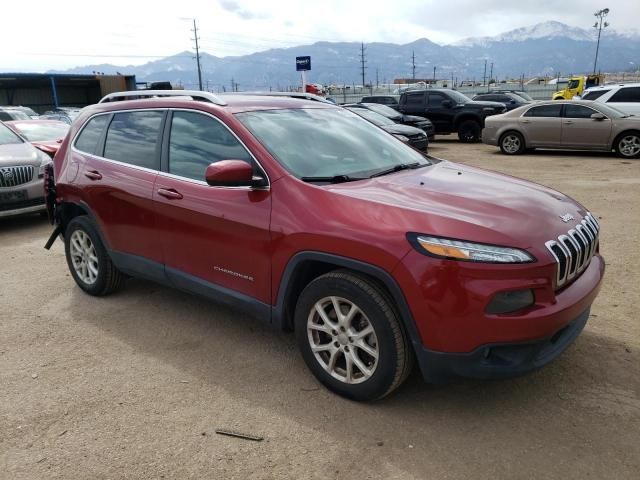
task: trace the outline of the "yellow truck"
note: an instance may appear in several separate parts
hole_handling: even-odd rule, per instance
[[[604,84],[604,76],[600,75],[589,75],[585,76],[575,76],[571,77],[565,89],[555,92],[552,96],[552,100],[570,100],[577,96],[581,96],[585,89]]]

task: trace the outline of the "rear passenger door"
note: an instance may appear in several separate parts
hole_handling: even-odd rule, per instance
[[[562,142],[562,127],[561,118],[562,104],[556,103],[531,107],[519,118],[519,123],[524,134],[525,134],[527,146],[534,147],[541,146],[554,147],[561,146]]]
[[[424,92],[411,92],[405,93],[401,100],[403,102],[400,106],[400,111],[405,114],[412,115],[418,115],[422,116],[425,115],[425,97],[426,97]]]
[[[74,146],[74,155],[82,156],[76,181],[87,194],[89,205],[110,248],[113,259],[122,268],[138,271],[151,278],[162,277],[162,258],[153,209],[153,188],[160,166],[160,149],[163,125],[166,112],[161,110],[142,110],[100,115],[92,118],[79,134]],[[155,262],[155,268],[150,264],[145,268],[149,261]]]
[[[266,176],[247,149],[222,121],[207,113],[183,110],[172,110],[168,119],[163,151],[163,170],[156,183],[154,197],[163,248],[166,274],[177,287],[216,297],[245,295],[265,304],[270,304],[271,290],[271,274],[270,231],[271,197],[269,188],[257,189],[246,187],[212,187],[205,182],[205,171],[208,165],[223,160],[241,160],[253,165],[257,175]]]

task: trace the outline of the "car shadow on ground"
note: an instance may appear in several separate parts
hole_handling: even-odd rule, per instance
[[[438,386],[425,384],[417,369],[403,386],[385,399],[370,403],[356,403],[341,398],[324,389],[311,375],[298,352],[293,334],[275,331],[267,324],[196,297],[139,280],[130,280],[123,291],[103,299],[90,298],[75,287],[68,306],[77,321],[90,323],[140,352],[224,391],[238,402],[268,410],[277,418],[283,417],[315,430],[330,442],[343,442],[370,447],[380,441],[398,448],[411,444],[425,445],[435,438],[447,444],[469,441],[469,435],[484,443],[483,448],[502,448],[502,434],[516,442],[528,442],[527,431],[535,430],[536,442],[543,442],[545,450],[550,456],[572,430],[577,435],[587,435],[593,427],[611,428],[601,423],[606,416],[623,414],[635,419],[640,413],[639,393],[631,391],[640,361],[640,354],[626,345],[587,331],[554,363],[539,371],[519,378],[497,381],[464,381]],[[108,302],[102,315],[86,315],[92,302]],[[586,446],[584,455],[605,455]],[[455,450],[441,457],[455,462]],[[407,470],[420,477],[423,472],[406,465]],[[383,455],[373,461],[392,461]],[[127,311],[135,311],[135,317],[122,314]]]

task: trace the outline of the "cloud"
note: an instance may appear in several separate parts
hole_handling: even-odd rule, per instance
[[[265,19],[270,18],[270,15],[265,12],[261,12],[249,10],[242,7],[237,1],[231,0],[219,0],[219,3],[222,8],[227,11],[233,13],[242,19],[247,20],[261,19]]]

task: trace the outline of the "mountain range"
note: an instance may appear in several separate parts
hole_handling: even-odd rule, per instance
[[[592,71],[596,44],[596,31],[573,27],[554,20],[509,31],[493,37],[468,38],[449,45],[439,45],[425,38],[403,45],[379,42],[366,44],[366,83],[389,83],[395,78],[412,78],[412,55],[415,54],[416,78],[433,78],[435,72],[437,79],[455,77],[459,80],[483,79],[486,60],[488,78],[493,62],[493,77],[497,79],[539,76],[565,76],[574,73],[583,73]],[[307,78],[309,82],[327,84],[361,84],[360,54],[362,45],[357,42],[322,42],[287,48],[275,48],[241,56],[218,57],[207,53],[201,53],[202,75],[204,86],[214,90],[229,89],[232,81],[237,83],[240,90],[267,88],[282,89],[299,83],[301,77],[295,70],[295,56],[311,55],[312,69]],[[190,88],[196,86],[197,76],[193,52],[186,51],[138,66],[122,66],[107,64],[83,66],[54,73],[90,73],[94,72],[135,74],[139,82],[166,80]],[[606,28],[602,33],[597,68],[602,71],[640,71],[640,32],[618,32]]]

